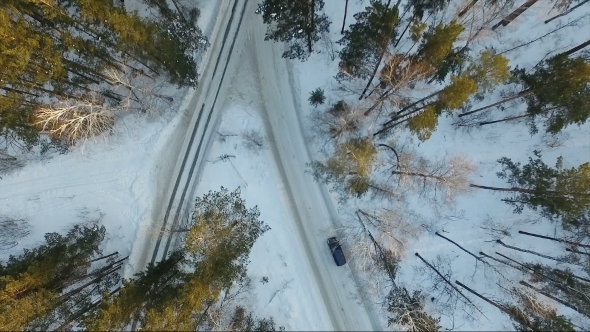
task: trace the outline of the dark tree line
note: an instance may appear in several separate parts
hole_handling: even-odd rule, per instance
[[[150,330],[232,329],[239,331],[275,331],[277,327],[272,319],[256,318],[238,305],[233,312],[220,313],[227,316],[230,326],[220,326],[207,314],[219,309],[219,303],[228,299],[222,295],[248,283],[246,272],[250,250],[257,238],[269,229],[259,218],[258,208],[247,208],[238,191],[230,192],[223,188],[217,192],[211,192],[197,199],[191,220],[181,232],[185,234],[183,247],[160,262],[150,265],[130,279],[121,279],[122,266],[127,257],[121,259],[116,252],[103,255],[101,248],[107,230],[101,226],[74,226],[65,237],[56,233],[46,233],[45,244],[12,257],[0,265],[0,330],[124,330],[133,325]]]

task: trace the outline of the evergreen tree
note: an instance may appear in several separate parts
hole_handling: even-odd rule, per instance
[[[288,42],[290,48],[282,54],[284,58],[295,59],[305,60],[312,52],[313,44],[319,41],[322,35],[328,33],[330,22],[327,15],[323,14],[324,0],[264,0],[257,10],[263,14],[263,22],[268,25],[265,40]]]
[[[219,299],[220,292],[228,290],[238,281],[245,277],[250,250],[257,238],[269,229],[259,218],[258,208],[247,208],[244,201],[240,197],[239,189],[231,192],[222,187],[219,192],[210,192],[196,199],[194,210],[189,224],[176,231],[183,233],[185,241],[179,252],[139,274],[134,279],[125,281],[124,285],[118,294],[104,297],[96,313],[86,320],[86,327],[90,330],[119,330],[124,329],[135,320],[142,329],[151,330],[194,330],[203,326],[208,320],[207,312]]]
[[[458,108],[468,101],[469,97],[477,91],[477,83],[467,75],[461,76],[453,76],[449,85],[429,97],[437,96],[437,99],[421,107],[416,108],[409,112],[395,117],[387,122],[383,124],[383,128],[376,132],[375,136],[384,133],[390,129],[403,123],[408,122],[408,127],[413,133],[417,134],[420,140],[424,141],[430,138],[431,134],[436,128],[438,117],[445,111],[449,113]],[[421,114],[413,115],[419,112]]]
[[[236,331],[271,332],[277,331],[274,321],[271,316],[269,319],[265,318],[257,318],[253,317],[252,313],[248,313],[244,308],[238,306],[235,310],[230,323],[228,330]],[[279,327],[278,331],[284,331],[284,327]]]
[[[550,133],[557,133],[567,126],[575,123],[579,125],[585,123],[590,115],[590,86],[590,63],[582,58],[571,59],[564,55],[558,55],[541,63],[534,72],[529,73],[517,68],[512,72],[525,88],[517,94],[492,104],[461,114],[460,117],[474,114],[519,98],[524,98],[528,106],[525,114],[532,120],[540,117],[544,119],[546,131]],[[531,129],[533,133],[537,131],[536,127],[531,120]]]
[[[436,68],[441,66],[446,56],[451,53],[453,45],[464,30],[463,26],[454,20],[447,24],[442,23],[434,27],[425,33],[423,37],[423,41],[419,47],[416,54],[418,58],[426,61]]]
[[[321,105],[324,103],[326,97],[325,96],[323,89],[319,88],[317,88],[317,89],[311,92],[310,95],[309,99],[310,105],[314,106]]]
[[[544,216],[553,220],[560,220],[565,228],[583,226],[587,221],[590,214],[590,163],[585,163],[576,168],[564,169],[562,157],[558,158],[556,165],[553,169],[542,161],[540,152],[534,151],[536,159],[529,158],[529,163],[522,166],[508,158],[502,158],[497,161],[502,165],[503,170],[497,173],[498,177],[506,180],[512,186],[508,188],[502,188],[482,186],[471,184],[472,187],[512,193],[512,196],[504,200],[508,204],[514,206],[514,213],[519,213],[526,207],[539,212]]]
[[[149,264],[145,271],[136,274],[133,279],[124,280],[121,290],[116,294],[104,294],[96,310],[92,311],[83,321],[83,325],[87,330],[96,331],[124,330],[131,323],[133,319],[141,316],[141,312],[154,306],[161,306],[167,300],[179,296],[180,286],[184,276],[181,263],[184,257],[181,252],[175,252],[164,260],[155,264]]]
[[[569,307],[590,318],[590,300],[587,295],[590,291],[590,281],[586,274],[586,278],[575,275],[570,269],[551,267],[547,265],[536,263],[525,263],[524,265],[531,273],[531,282],[537,283],[544,292],[557,296]]]
[[[370,184],[370,177],[377,155],[377,150],[370,139],[363,138],[355,138],[337,146],[333,156],[324,162],[314,162],[310,165],[316,178],[327,183],[333,183],[344,186],[344,192],[350,194],[361,196],[368,191]]]
[[[399,19],[397,7],[390,8],[385,4],[377,0],[372,0],[369,7],[366,7],[364,12],[361,12],[354,15],[356,22],[350,25],[349,29],[344,32],[344,36],[337,43],[344,46],[339,54],[341,60],[339,64],[341,72],[356,78],[368,78],[375,67],[379,66],[379,60],[389,44],[395,41],[395,34],[393,29],[397,24]],[[338,75],[343,78],[342,74]]]
[[[37,143],[38,129],[31,125],[30,120],[37,108],[51,105],[59,100],[87,100],[90,94],[102,95],[111,106],[121,102],[120,87],[114,86],[109,77],[104,75],[104,71],[110,68],[130,67],[135,74],[147,75],[145,68],[153,75],[166,75],[169,82],[184,86],[196,86],[197,80],[196,54],[208,45],[195,23],[199,12],[194,10],[189,13],[188,18],[162,7],[163,2],[148,1],[148,5],[159,5],[160,15],[153,19],[142,18],[136,13],[126,12],[109,0],[46,0],[42,1],[26,0],[5,0],[0,6],[0,77],[0,131],[14,133],[29,146]]]
[[[567,125],[576,123],[580,125],[586,122],[590,114],[590,63],[582,58],[570,59],[563,55],[550,59],[534,73],[528,74],[522,69],[515,71],[522,81],[533,93],[525,97],[528,105],[527,114],[534,118],[539,116],[546,118],[545,122],[548,132],[557,133]]]
[[[5,264],[0,264],[0,329],[7,330],[38,329],[43,330],[54,328],[68,319],[77,311],[90,305],[92,298],[109,289],[118,282],[121,259],[115,263],[116,254],[108,255],[108,259],[103,266],[91,268],[93,260],[104,262],[105,256],[101,257],[100,243],[104,240],[105,228],[97,226],[89,228],[77,224],[64,236],[54,233],[45,234],[45,244],[33,249],[25,249],[21,256],[11,256]]]
[[[518,288],[514,287],[512,293],[516,301],[516,304],[509,304],[505,305],[506,310],[512,314],[511,317],[514,323],[515,330],[523,332],[526,331],[544,331],[548,332],[553,331],[575,331],[574,327],[568,318],[562,315],[559,315],[555,309],[539,300],[533,295]]]

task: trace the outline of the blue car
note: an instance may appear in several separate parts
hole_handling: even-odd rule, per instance
[[[337,266],[341,266],[346,264],[346,259],[340,244],[336,237],[332,237],[328,239],[328,245],[333,256],[335,262]]]

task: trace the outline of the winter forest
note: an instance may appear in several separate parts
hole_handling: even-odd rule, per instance
[[[285,207],[302,205],[302,195],[285,194],[292,186],[279,183],[276,192],[265,192],[256,174],[280,161],[280,138],[294,140],[290,133],[272,132],[273,117],[293,102],[308,160],[276,167],[299,182],[305,177],[327,193],[322,202],[336,206],[325,221],[308,221],[320,238],[337,233],[347,258],[346,272],[359,295],[351,300],[365,306],[373,329],[415,331],[486,330],[551,331],[585,331],[590,329],[590,9],[588,0],[2,0],[0,14],[0,330],[206,330],[261,331],[323,329],[325,325],[296,325],[307,316],[293,303],[311,304],[301,293],[315,293],[330,307],[323,288],[315,292],[302,278],[307,272],[297,270],[273,290],[278,267],[299,266],[281,255],[276,265],[269,251],[290,248],[290,219],[261,203],[281,196]],[[192,189],[171,198],[165,218],[174,215],[174,224],[156,224],[168,198],[159,188],[179,187],[182,177],[160,176],[178,168],[174,151],[184,151],[183,123],[189,123],[192,95],[218,95],[255,109],[256,99],[269,110],[259,116],[260,127],[243,129],[256,120],[235,120],[241,113],[225,106],[204,145],[208,158],[191,160],[199,175]],[[288,82],[294,100],[273,104],[263,92],[288,89],[268,78],[273,71]],[[169,239],[161,259],[137,259],[150,245],[135,246],[133,241],[157,241]],[[224,164],[237,179],[233,188],[218,184],[206,168]],[[228,90],[210,91],[217,74],[235,70],[236,74]],[[248,65],[256,67],[263,78],[254,85]],[[277,60],[264,47],[282,47]],[[309,239],[300,241],[306,252],[310,250]],[[228,54],[226,64],[212,56]],[[305,262],[310,253],[292,256]],[[311,267],[312,278],[323,278]],[[277,62],[290,68],[279,72]],[[255,300],[268,294],[268,303]]]

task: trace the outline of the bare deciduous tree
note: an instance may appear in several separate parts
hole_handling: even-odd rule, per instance
[[[161,91],[165,85],[161,82],[158,82],[146,76],[126,68],[119,68],[111,67],[104,70],[104,75],[110,82],[114,86],[119,87],[120,93],[125,96],[119,106],[119,110],[123,111],[132,110],[138,110],[149,115],[154,116],[161,114],[173,100],[171,97],[163,95]]]
[[[317,139],[324,141],[326,144],[332,141],[340,141],[349,137],[359,130],[363,115],[361,110],[348,104],[343,101],[339,101],[326,110],[314,110],[311,115],[312,129]]]
[[[244,131],[241,135],[243,139],[243,146],[248,150],[252,151],[256,153],[263,149],[265,144],[265,138],[261,132],[257,130],[249,130],[248,131]]]
[[[46,132],[55,139],[66,139],[70,145],[74,145],[78,140],[85,140],[100,135],[113,127],[115,115],[112,108],[108,107],[100,96],[92,94],[85,99],[76,100],[70,99],[63,100],[54,105],[41,107],[35,111],[33,118],[33,124],[39,128],[42,132]]]
[[[478,321],[482,313],[481,308],[476,305],[452,284],[450,280],[454,279],[451,265],[452,261],[450,257],[445,255],[437,255],[436,259],[427,266],[421,266],[417,268],[416,275],[422,275],[427,285],[424,289],[425,292],[432,295],[431,301],[436,304],[436,308],[439,314],[449,317],[450,319],[454,319],[455,315],[462,313],[463,318],[470,321]]]
[[[387,310],[391,315],[388,319],[388,326],[393,325],[397,329],[415,332],[422,331],[439,331],[440,327],[439,325],[440,319],[433,318],[425,310],[425,305],[426,297],[420,290],[416,290],[410,294],[405,287],[393,287],[387,297]]]
[[[410,148],[405,149],[396,149],[399,162],[395,164],[391,172],[396,178],[401,187],[414,192],[418,193],[420,197],[425,198],[436,207],[453,204],[456,196],[468,193],[470,190],[468,185],[470,176],[476,169],[467,158],[462,156],[445,156],[432,161],[418,155],[416,151]]]
[[[412,57],[408,57],[401,54],[393,54],[388,56],[380,75],[380,84],[371,94],[373,105],[363,114],[368,115],[379,106],[386,104],[388,109],[396,109],[405,102],[410,94],[415,94],[416,84],[429,78],[434,74],[435,68],[430,64],[424,61],[420,61]]]

